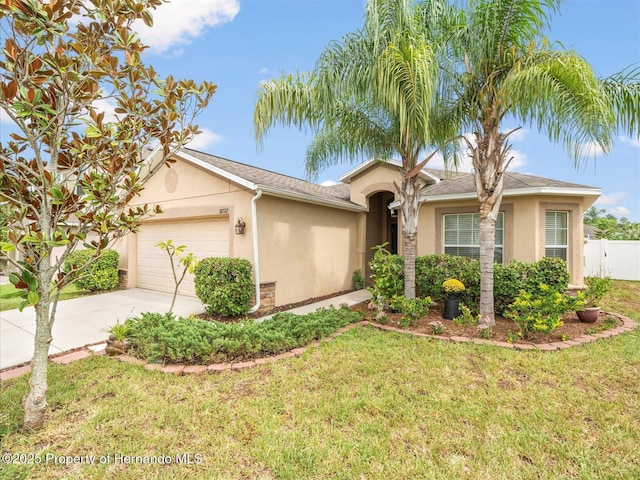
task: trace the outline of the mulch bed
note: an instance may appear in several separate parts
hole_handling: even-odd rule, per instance
[[[252,314],[237,316],[232,316],[210,315],[205,313],[198,315],[198,318],[209,321],[216,321],[230,323],[240,322],[248,318],[251,319],[255,319],[274,314],[280,312],[307,305],[325,300],[351,292],[354,290],[347,290],[319,297],[310,298],[306,300],[294,303],[283,305],[267,310],[260,310]]]
[[[516,343],[527,344],[544,344],[573,339],[589,333],[586,331],[599,327],[608,316],[606,313],[601,313],[596,323],[582,323],[574,312],[569,312],[563,319],[563,325],[559,327],[552,333],[536,333],[531,339],[519,339]],[[444,332],[437,335],[448,337],[457,336],[471,338],[481,338],[478,334],[477,326],[470,326],[464,327],[455,325],[453,321],[442,318],[443,305],[439,303],[435,307],[431,307],[428,314],[421,318],[405,329],[407,331],[433,335],[433,331],[429,323],[440,320],[444,327]],[[511,332],[515,334],[520,329],[512,319],[496,316],[496,324],[492,329],[492,335],[490,340],[505,342],[508,340],[507,333]],[[376,323],[374,319],[377,312],[368,309],[368,302],[362,302],[350,308],[363,312],[364,319]],[[386,311],[387,317],[386,325],[398,327],[403,315]],[[616,317],[616,322],[613,328],[623,325]]]

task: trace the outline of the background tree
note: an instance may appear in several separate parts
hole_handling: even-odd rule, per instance
[[[599,209],[592,205],[585,213],[583,218],[586,225],[590,225],[597,228],[595,234],[597,238],[601,238],[613,240],[640,240],[640,222],[630,222],[626,217],[619,218],[603,209]]]
[[[141,206],[133,208],[128,205],[141,191],[145,182],[167,162],[177,150],[197,132],[197,127],[191,123],[195,115],[207,105],[216,88],[208,82],[198,85],[189,80],[159,79],[152,67],[142,65],[141,54],[145,48],[130,27],[139,18],[151,25],[151,10],[161,4],[161,0],[122,1],[118,0],[53,0],[46,2],[34,0],[1,0],[0,5],[0,27],[4,41],[0,66],[0,107],[15,125],[11,140],[0,144],[0,201],[9,205],[7,242],[2,243],[3,254],[17,271],[9,278],[36,310],[36,330],[29,392],[24,399],[25,425],[30,428],[41,428],[46,407],[47,361],[58,296],[62,288],[78,277],[79,269],[65,274],[61,268],[68,255],[81,243],[94,250],[97,257],[111,243],[136,228],[144,217],[159,211],[158,207]],[[115,104],[115,120],[111,121],[95,106],[98,99]],[[145,149],[153,140],[158,144],[153,157]],[[5,254],[17,249],[18,260],[13,260]]]
[[[362,156],[386,161],[393,155],[401,156],[402,183],[396,187],[399,196],[402,222],[402,248],[405,259],[404,290],[406,298],[415,298],[415,261],[420,186],[418,173],[427,161],[419,162],[425,150],[436,145],[441,145],[455,133],[454,124],[447,123],[437,108],[438,65],[433,37],[438,31],[423,28],[425,19],[412,3],[406,0],[370,0],[366,6],[363,28],[329,44],[322,53],[312,72],[285,76],[262,85],[258,93],[254,114],[256,137],[259,144],[270,128],[276,124],[312,127],[315,136],[307,151],[306,168],[308,176],[313,177],[323,168],[339,162],[352,162]]]
[[[550,43],[542,35],[550,15],[559,8],[561,0],[467,0],[465,7],[442,21],[449,31],[450,52],[457,61],[457,68],[444,70],[442,88],[458,120],[460,133],[471,132],[470,138],[463,134],[459,137],[466,145],[472,160],[480,215],[481,313],[494,323],[493,272],[495,237],[495,224],[502,200],[504,176],[511,162],[509,136],[513,131],[504,133],[501,128],[507,115],[523,124],[529,124],[546,133],[551,142],[563,142],[576,166],[585,159],[584,142],[595,142],[606,152],[611,146],[613,134],[617,125],[637,136],[640,99],[637,71],[627,71],[607,79],[598,79],[589,64],[578,54]],[[440,4],[442,12],[447,2],[428,1],[432,12],[439,12],[433,5]]]

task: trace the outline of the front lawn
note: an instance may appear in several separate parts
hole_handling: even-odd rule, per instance
[[[296,358],[239,372],[175,377],[99,356],[64,366],[50,365],[49,415],[44,430],[30,434],[20,430],[21,413],[20,402],[27,389],[28,375],[0,384],[0,412],[8,417],[0,423],[1,448],[5,454],[36,454],[37,465],[4,465],[3,478],[74,479],[270,478],[463,479],[571,479],[640,478],[640,426],[637,415],[640,410],[640,329],[609,339],[557,352],[515,351],[495,347],[444,342],[358,327]],[[617,282],[604,307],[640,320],[640,282]]]
[[[15,309],[19,307],[23,300],[17,296],[21,293],[11,284],[2,284],[0,287],[0,311]],[[64,288],[60,296],[60,300],[64,300],[74,298],[80,296],[89,294],[90,292],[78,288],[74,285],[70,285]]]

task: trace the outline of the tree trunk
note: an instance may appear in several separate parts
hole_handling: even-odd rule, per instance
[[[50,298],[49,284],[47,281],[43,288],[39,288],[40,299],[35,306],[36,316],[36,328],[34,346],[34,354],[31,361],[31,376],[29,381],[30,391],[23,399],[24,415],[24,424],[28,429],[37,430],[43,426],[47,404],[46,399],[46,393],[48,389],[48,383],[47,379],[49,347],[52,340],[51,335],[51,329],[49,320]]]
[[[488,317],[488,321],[484,321],[490,326],[495,325],[494,296],[494,261],[495,239],[495,216],[481,214],[480,223],[480,277],[481,283],[480,312],[483,319]],[[483,206],[481,206],[481,213],[483,210]]]
[[[404,263],[404,294],[405,298],[410,299],[416,298],[416,282],[415,265],[417,246],[417,232],[419,201],[418,177],[414,176],[409,178],[405,178],[403,171],[403,176],[402,187],[399,192],[402,215],[402,240]]]
[[[469,147],[473,155],[474,177],[478,201],[480,205],[480,277],[481,283],[480,314],[484,323],[490,326],[495,325],[494,290],[494,276],[495,225],[501,203],[504,185],[504,175],[510,161],[506,159],[510,147],[505,141],[508,135],[499,132],[499,122],[489,118],[483,125],[484,134],[480,132],[475,132],[477,146],[474,146],[467,141]]]

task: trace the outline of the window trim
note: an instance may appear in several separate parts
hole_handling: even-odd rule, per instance
[[[479,218],[478,221],[478,245],[464,244],[446,244],[446,216],[454,216],[459,217],[465,215],[472,217],[472,226],[473,224],[473,217],[475,216],[479,217],[480,213],[466,211],[464,212],[460,212],[442,213],[441,218],[442,223],[441,232],[441,243],[442,253],[447,253],[446,248],[478,248],[479,253]],[[505,241],[507,216],[504,211],[501,211],[497,214],[502,217],[502,242],[494,245],[494,261],[496,261],[496,249],[501,249],[501,258],[499,263],[504,264],[506,260],[506,250]],[[460,257],[465,255],[456,255]],[[472,256],[469,258],[477,258]]]
[[[567,264],[569,264],[570,254],[570,226],[571,224],[570,211],[566,210],[558,209],[546,209],[544,216],[544,257],[547,257],[547,250],[551,248],[558,249],[564,249],[565,253],[565,257],[564,259]],[[547,244],[547,215],[551,213],[557,214],[559,213],[564,214],[565,218],[565,225],[564,229],[566,232],[566,245],[553,245]]]

